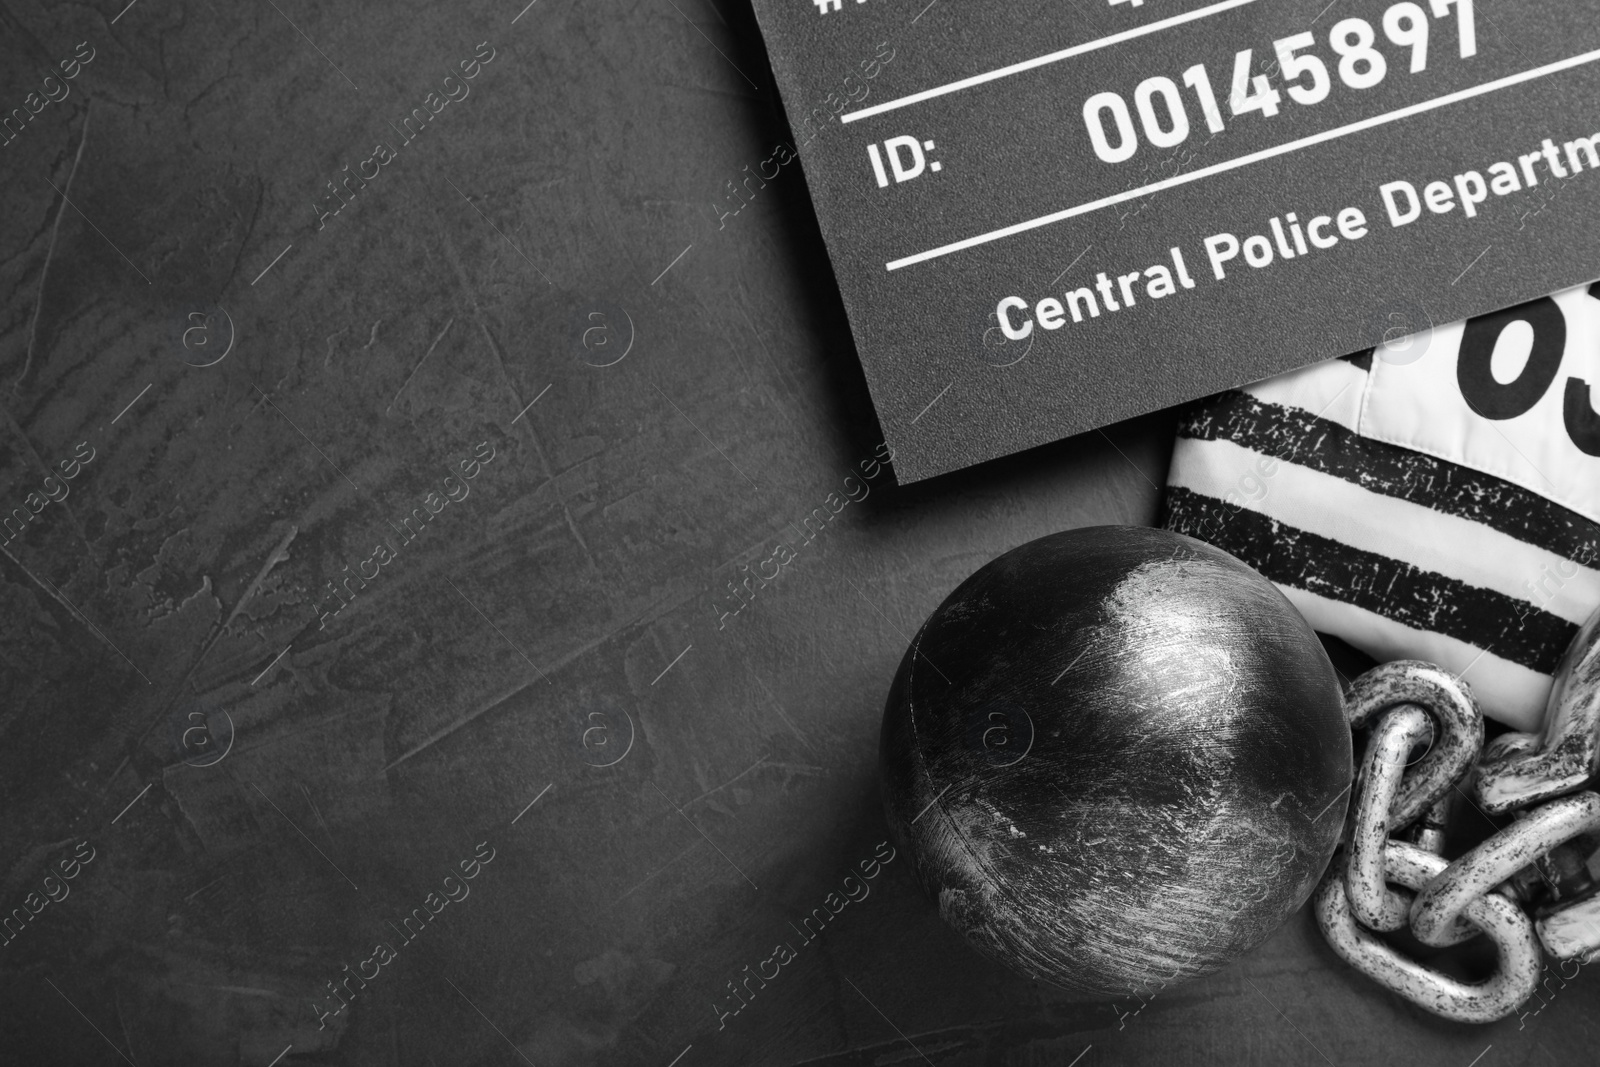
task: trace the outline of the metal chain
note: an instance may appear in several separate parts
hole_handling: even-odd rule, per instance
[[[1487,1023],[1514,1013],[1536,990],[1542,966],[1532,924],[1516,904],[1496,894],[1476,898],[1465,910],[1464,917],[1495,943],[1499,958],[1496,973],[1483,983],[1469,984],[1448,977],[1409,959],[1357,923],[1348,905],[1343,878],[1325,878],[1316,897],[1316,915],[1323,933],[1337,954],[1370,978],[1424,1008],[1454,1021]],[[1443,858],[1404,842],[1391,840],[1385,848],[1387,877],[1412,889],[1421,888],[1447,866]]]
[[[1600,845],[1600,792],[1579,791],[1600,768],[1600,617],[1598,611],[1576,636],[1556,675],[1541,734],[1508,733],[1483,746],[1483,719],[1468,685],[1435,665],[1413,660],[1384,664],[1355,679],[1345,697],[1351,729],[1369,729],[1366,751],[1358,770],[1347,836],[1316,893],[1314,908],[1319,927],[1338,955],[1367,976],[1425,1009],[1459,1022],[1491,1022],[1512,1014],[1535,993],[1541,970],[1540,950],[1557,960],[1584,963],[1600,956],[1600,889],[1585,864]],[[1448,947],[1484,934],[1497,946],[1498,964],[1494,974],[1480,983],[1460,982],[1411,960],[1376,935],[1408,928],[1423,944]],[[1513,813],[1515,821],[1452,862],[1440,856],[1448,795],[1464,786],[1484,812]],[[1413,749],[1427,746],[1420,760],[1409,762]]]
[[[1600,769],[1600,611],[1591,616],[1570,645],[1558,667],[1546,711],[1543,735],[1510,734],[1493,753],[1487,752],[1475,787],[1478,802],[1489,812],[1500,813],[1578,789]]]
[[[1431,743],[1433,731],[1427,711],[1415,704],[1402,704],[1385,714],[1371,730],[1366,756],[1358,775],[1359,786],[1345,872],[1345,891],[1354,918],[1368,929],[1383,931],[1400,930],[1408,920],[1410,901],[1386,886],[1386,848],[1390,835],[1391,818],[1403,780],[1407,757],[1416,744]]]
[[[1471,768],[1483,745],[1484,722],[1467,684],[1434,664],[1406,659],[1382,665],[1358,677],[1346,694],[1347,717],[1353,730],[1361,729],[1379,715],[1405,702],[1421,705],[1431,714],[1442,735],[1408,776],[1392,812],[1392,822],[1400,828],[1417,819],[1437,800],[1445,796]]]
[[[1420,890],[1410,909],[1411,930],[1420,941],[1435,946],[1449,943],[1443,934],[1470,901],[1479,898],[1557,846],[1600,826],[1600,794],[1582,792],[1550,801],[1526,813],[1523,818],[1495,834],[1452,863]]]

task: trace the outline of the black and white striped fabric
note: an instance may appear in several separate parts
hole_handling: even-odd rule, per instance
[[[1568,291],[1354,356],[1321,364],[1201,401],[1181,422],[1166,491],[1166,526],[1231,551],[1273,580],[1320,631],[1336,635],[1380,660],[1421,657],[1460,674],[1472,685],[1488,715],[1524,730],[1538,728],[1553,672],[1580,624],[1600,606],[1600,343],[1600,284]]]

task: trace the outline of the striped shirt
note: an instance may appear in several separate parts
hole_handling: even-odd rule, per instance
[[[1419,657],[1458,673],[1472,685],[1486,714],[1522,730],[1538,729],[1556,665],[1580,626],[1600,603],[1600,294],[1600,282],[1442,328],[1397,344],[1307,368],[1202,400],[1181,419],[1166,490],[1166,526],[1229,550],[1274,581],[1319,631],[1336,635],[1381,661]]]

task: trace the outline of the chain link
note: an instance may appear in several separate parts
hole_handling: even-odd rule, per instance
[[[1600,769],[1600,611],[1589,619],[1569,647],[1558,667],[1547,705],[1542,735],[1508,734],[1513,739],[1491,753],[1486,751],[1474,792],[1480,805],[1490,813],[1502,813],[1578,789]]]
[[[1438,1015],[1460,1022],[1488,1023],[1510,1015],[1536,991],[1541,965],[1532,923],[1514,903],[1499,894],[1477,897],[1464,910],[1464,918],[1493,941],[1498,953],[1498,968],[1488,980],[1477,984],[1458,981],[1411,960],[1359,924],[1351,912],[1342,879],[1332,872],[1319,887],[1315,905],[1319,927],[1335,952],[1371,979]],[[1386,878],[1417,890],[1446,868],[1445,859],[1402,841],[1389,841],[1385,848]]]
[[[1358,773],[1355,812],[1350,835],[1349,856],[1345,874],[1345,889],[1352,915],[1367,928],[1380,931],[1394,931],[1406,926],[1410,901],[1387,887],[1385,872],[1385,851],[1391,832],[1391,814],[1401,788],[1408,754],[1418,743],[1431,743],[1433,730],[1427,712],[1415,704],[1403,704],[1384,714],[1371,731],[1364,762]]]
[[[1483,745],[1484,722],[1467,684],[1434,664],[1404,659],[1379,666],[1356,678],[1346,695],[1347,717],[1353,730],[1363,729],[1380,714],[1402,703],[1413,703],[1428,709],[1435,726],[1435,744],[1407,776],[1390,812],[1393,826],[1404,827],[1422,815],[1436,801],[1445,796],[1471,768]]]
[[[1600,890],[1585,864],[1600,842],[1600,792],[1579,791],[1600,768],[1600,612],[1596,612],[1576,636],[1555,677],[1542,733],[1506,733],[1483,745],[1483,719],[1466,682],[1421,660],[1383,664],[1355,680],[1346,694],[1347,717],[1353,730],[1369,729],[1366,751],[1358,771],[1346,839],[1317,890],[1314,911],[1323,935],[1341,958],[1388,989],[1441,1016],[1462,1022],[1490,1022],[1513,1014],[1536,990],[1542,966],[1540,950],[1557,960],[1584,963],[1600,956]],[[1439,948],[1487,935],[1498,950],[1497,971],[1482,983],[1463,983],[1413,961],[1377,935],[1408,928],[1419,941]],[[1513,815],[1515,820],[1452,862],[1439,855],[1449,794],[1463,790],[1483,812]],[[1420,760],[1410,760],[1417,747],[1428,746]]]
[[[1559,845],[1600,826],[1600,794],[1582,792],[1550,801],[1524,814],[1517,822],[1496,833],[1450,865],[1419,892],[1410,909],[1411,932],[1424,943],[1437,946],[1449,943],[1444,934],[1470,901],[1479,898]]]

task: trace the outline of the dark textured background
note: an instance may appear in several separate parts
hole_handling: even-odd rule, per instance
[[[956,583],[1005,548],[1071,525],[1152,521],[1172,420],[1160,415],[901,491],[883,474],[738,615],[717,624],[739,564],[761,561],[877,447],[879,437],[799,171],[791,166],[721,228],[712,202],[786,136],[749,9],[697,0],[612,4],[311,5],[300,0],[0,7],[0,110],[15,108],[84,40],[96,57],[1,153],[0,506],[9,512],[84,440],[96,456],[0,556],[0,912],[22,906],[56,860],[87,839],[96,857],[0,954],[0,1063],[245,1064],[432,1064],[900,1064],[1172,1062],[1512,1064],[1592,1062],[1597,984],[1583,973],[1538,1015],[1476,1030],[1438,1022],[1382,993],[1334,960],[1303,913],[1242,964],[1139,1005],[1084,1003],[1010,976],[965,949],[895,862],[720,1033],[712,1005],[885,837],[874,772],[880,704],[908,635]],[[319,232],[312,203],[482,40],[497,53],[458,101]],[[485,840],[495,860],[325,1031],[309,1006]],[[340,615],[317,627],[325,582],[357,562],[481,440],[497,457]],[[196,707],[235,730],[225,759],[188,766],[175,740]],[[577,342],[587,314],[632,321],[634,342],[620,363]],[[207,368],[229,330],[220,314],[184,348],[187,315],[219,304],[232,319],[233,349]]]

